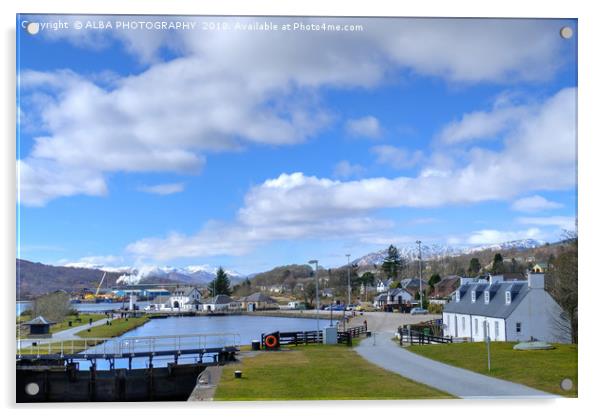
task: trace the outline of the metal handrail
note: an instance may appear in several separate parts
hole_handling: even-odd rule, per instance
[[[176,335],[147,336],[137,337],[95,338],[71,339],[65,339],[54,341],[50,338],[38,339],[17,339],[17,355],[22,356],[21,352],[26,349],[38,356],[56,353],[62,356],[66,354],[74,354],[78,352],[99,353],[106,355],[115,355],[132,354],[138,351],[157,353],[173,349],[179,351],[185,349],[189,346],[194,349],[196,347],[205,349],[211,345],[217,345],[225,347],[240,347],[240,335],[236,333],[206,333],[202,334]]]

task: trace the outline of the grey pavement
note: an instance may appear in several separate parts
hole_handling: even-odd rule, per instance
[[[71,340],[82,339],[75,334],[91,327],[95,327],[106,324],[107,319],[103,317],[103,319],[96,321],[91,324],[85,324],[80,326],[69,328],[65,330],[57,332],[52,334],[52,337],[48,338],[41,339],[44,343],[61,341],[64,340]],[[20,347],[25,348],[30,347],[32,342],[27,340],[23,340],[25,341],[20,342]]]
[[[391,332],[380,332],[374,337],[365,339],[354,349],[365,359],[383,368],[413,380],[427,385],[461,398],[560,398],[560,397],[519,384],[487,376],[432,360],[413,353],[402,347],[392,340],[395,335]]]

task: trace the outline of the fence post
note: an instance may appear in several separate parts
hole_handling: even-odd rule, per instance
[[[352,331],[348,332],[347,337],[347,346],[352,346],[352,332],[350,332]]]

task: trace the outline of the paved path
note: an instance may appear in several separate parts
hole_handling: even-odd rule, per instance
[[[103,317],[103,319],[96,321],[91,324],[87,324],[75,327],[69,328],[65,330],[53,333],[51,338],[43,338],[44,342],[60,342],[61,340],[65,340],[82,339],[75,334],[91,327],[95,327],[106,324],[107,319]],[[26,348],[30,346],[32,342],[24,341],[20,343],[20,348]]]
[[[541,391],[519,384],[490,377],[435,361],[413,353],[401,347],[392,340],[394,334],[390,332],[377,333],[375,338],[365,338],[355,350],[365,359],[383,368],[413,380],[430,386],[458,397],[465,398],[561,398],[552,394]]]

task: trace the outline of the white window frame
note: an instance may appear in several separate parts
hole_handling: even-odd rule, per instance
[[[494,323],[494,329],[495,339],[496,341],[499,337],[499,323],[500,322],[496,321]]]
[[[464,319],[466,319],[463,315],[462,320],[462,330],[465,331],[466,320]]]
[[[471,302],[474,303],[476,302],[476,292],[477,291],[473,290],[471,292]]]
[[[516,327],[516,333],[519,334],[522,332],[522,323],[520,322],[516,322],[515,329]]]
[[[484,296],[484,300],[485,304],[489,304],[490,299],[490,295],[489,291],[485,291]]]
[[[457,290],[456,293],[456,302],[459,302],[460,300],[460,290]]]
[[[511,302],[512,296],[511,298],[511,293],[510,291],[506,291],[505,294],[505,300],[506,304],[510,304]]]
[[[478,320],[479,319],[475,318],[475,336],[478,335],[479,331]]]

